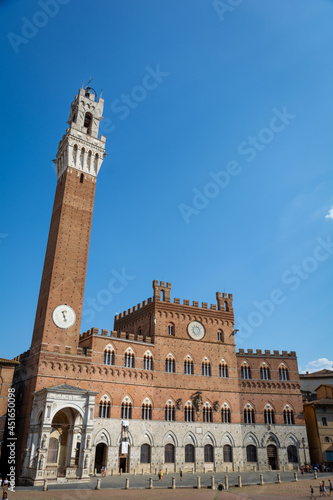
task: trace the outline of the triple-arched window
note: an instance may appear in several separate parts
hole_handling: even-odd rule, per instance
[[[151,401],[145,401],[142,405],[142,420],[151,420],[152,418],[152,406],[150,402]]]
[[[107,347],[104,351],[103,364],[108,365],[114,365],[115,355],[114,356],[114,351],[111,347]]]
[[[134,368],[134,354],[130,347],[125,353],[124,358],[124,367],[130,368]]]
[[[184,410],[184,420],[187,422],[193,422],[194,420],[194,409],[192,404],[189,400],[185,405]]]
[[[127,401],[123,401],[121,405],[121,418],[124,419],[131,419],[132,417],[132,403]]]
[[[170,354],[169,354],[165,361],[165,371],[169,373],[175,373],[175,361],[172,355]]]
[[[279,380],[284,381],[285,381],[289,380],[289,376],[288,369],[283,365],[285,364],[281,364],[279,368]]]
[[[264,409],[264,416],[265,424],[274,424],[275,422],[275,415],[274,411],[268,403]]]
[[[254,410],[249,403],[248,403],[244,409],[244,423],[247,424],[251,424],[255,423],[255,414]]]
[[[294,423],[294,414],[293,410],[287,404],[283,411],[284,420],[284,424],[289,425],[293,425]]]
[[[225,407],[223,404],[221,411],[221,419],[222,423],[230,423],[231,421],[231,413],[230,408],[226,405]]]
[[[203,422],[209,423],[212,422],[213,418],[212,408],[210,406],[206,405],[203,408]]]
[[[210,363],[206,357],[202,362],[202,375],[205,376],[211,376],[211,367]]]
[[[249,366],[245,360],[244,363],[241,367],[241,378],[244,379],[251,379],[251,371]]]
[[[269,380],[270,378],[270,371],[268,366],[267,366],[264,362],[260,368],[260,376],[261,380]]]
[[[189,355],[185,360],[184,363],[184,374],[188,374],[193,375],[194,373],[194,367],[193,360],[192,360]]]
[[[146,370],[153,370],[153,359],[151,354],[150,351],[148,351],[144,354],[143,361],[143,369]]]
[[[224,359],[222,359],[219,365],[219,376],[222,378],[227,378],[229,376],[228,371],[228,366]]]
[[[111,405],[110,401],[106,400],[101,400],[99,404],[99,418],[110,418],[111,414]]]
[[[171,400],[167,402],[167,403],[165,406],[165,421],[174,421],[175,419],[175,406]]]

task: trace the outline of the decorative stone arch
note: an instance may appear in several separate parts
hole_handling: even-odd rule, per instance
[[[292,433],[288,433],[284,441],[284,445],[286,449],[289,445],[293,445],[297,447],[297,449],[299,449],[301,444],[298,438]]]
[[[215,448],[217,445],[216,439],[214,435],[210,432],[206,432],[203,436],[202,441],[202,446],[204,446],[208,444],[212,445]]]
[[[123,403],[131,403],[133,407],[134,402],[133,404],[133,399],[127,392],[126,394],[121,401],[121,405]]]
[[[111,343],[109,342],[104,348],[104,350],[110,349],[114,351],[115,353],[116,351],[116,350],[115,346]]]
[[[60,403],[59,402],[55,405],[52,405],[51,413],[50,414],[50,418],[51,422],[56,414],[60,411],[62,411],[68,415],[68,409],[72,409],[78,412],[78,413],[81,417],[83,421],[84,417],[84,412],[80,405],[67,400]]]
[[[234,438],[230,432],[225,432],[222,437],[221,441],[221,445],[222,447],[227,444],[231,445],[233,448],[235,445]]]
[[[254,411],[255,414],[256,412],[257,411],[255,406],[253,402],[247,401],[244,403],[243,410],[246,409],[253,409]]]
[[[134,354],[135,357],[137,353],[136,353],[134,349],[131,345],[129,346],[125,349],[124,354],[127,353]]]
[[[103,443],[107,445],[107,446],[111,446],[111,437],[109,432],[104,428],[100,429],[94,438],[93,445],[96,446],[100,443]]]
[[[173,431],[169,431],[163,436],[163,440],[162,442],[164,447],[167,444],[173,444],[177,449],[178,445],[178,440],[176,435]]]
[[[254,433],[250,431],[244,436],[243,443],[243,447],[246,448],[246,446],[251,445],[253,445],[257,447],[257,448],[261,446],[257,437]]]
[[[278,448],[280,448],[280,442],[278,438],[275,433],[271,432],[266,432],[263,437],[261,441],[261,446],[264,448],[271,444],[277,445],[275,446]]]
[[[193,432],[190,431],[186,433],[183,438],[182,446],[185,447],[185,445],[190,444],[191,444],[195,447],[199,446],[198,445],[198,441],[197,438]]]
[[[149,444],[152,448],[154,445],[154,439],[152,433],[148,430],[146,429],[143,435],[142,433],[139,441],[138,446],[140,446],[143,444]]]

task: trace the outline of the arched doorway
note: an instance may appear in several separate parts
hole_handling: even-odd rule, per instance
[[[119,472],[125,473],[129,473],[130,453],[130,446],[128,442],[122,442],[119,447],[119,451],[118,468]]]
[[[47,455],[47,468],[57,469],[57,477],[65,476],[67,467],[77,467],[79,459],[77,455],[77,451],[80,447],[79,443],[74,441],[74,429],[77,431],[81,431],[82,420],[81,417],[77,411],[70,408],[65,408],[65,409],[58,411],[53,418],[52,422]]]
[[[267,454],[268,464],[272,469],[273,470],[277,470],[278,468],[278,457],[277,448],[275,445],[271,444],[267,446]]]
[[[107,464],[107,448],[106,444],[103,443],[99,443],[96,447],[95,461],[95,465],[94,468],[96,469],[97,473],[100,473],[103,466],[105,468]]]
[[[68,439],[68,434],[70,422],[68,417],[65,412],[59,411],[54,417],[52,423],[52,431],[51,429],[49,444],[47,458],[47,465],[54,466],[56,465],[58,470],[58,476],[64,476],[66,472],[66,462]]]

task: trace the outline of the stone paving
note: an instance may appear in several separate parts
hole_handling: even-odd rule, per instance
[[[43,492],[41,487],[17,487],[15,493],[9,492],[8,499],[15,498],[20,500],[59,499],[65,500],[116,499],[122,500],[127,499],[163,500],[180,498],[184,500],[194,499],[199,500],[240,500],[244,499],[259,500],[282,500],[287,498],[300,499],[310,498],[309,491],[310,483],[315,489],[315,495],[319,497],[318,485],[320,480],[324,479],[326,486],[329,478],[333,480],[333,475],[329,473],[319,474],[317,480],[313,480],[313,474],[306,474],[302,477],[298,472],[298,482],[293,481],[293,473],[281,472],[281,484],[276,484],[277,472],[242,472],[242,488],[237,487],[238,473],[228,473],[229,491],[210,490],[212,474],[200,474],[201,489],[197,489],[197,474],[185,474],[181,482],[178,474],[164,475],[162,483],[153,475],[153,489],[148,489],[150,475],[144,476],[125,475],[101,478],[101,490],[97,491],[95,487],[97,482],[96,478],[92,478],[90,482],[83,484],[65,484],[49,485],[48,492]],[[224,483],[226,474],[214,474],[215,484]],[[263,473],[264,485],[259,485],[259,473]],[[171,489],[172,477],[176,477],[176,489]],[[125,490],[126,477],[129,479],[130,489]]]

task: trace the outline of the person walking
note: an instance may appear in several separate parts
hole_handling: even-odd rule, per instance
[[[329,479],[328,478],[329,484],[329,495],[330,497],[333,490],[333,485],[331,480]]]
[[[314,495],[314,489],[311,485],[310,488],[310,499],[315,499],[316,497]]]
[[[180,481],[182,481],[183,475],[182,469],[180,469]]]

